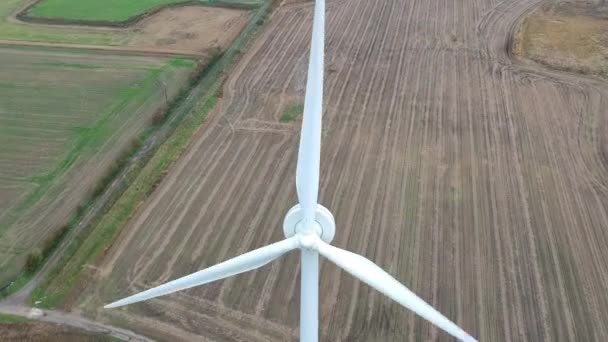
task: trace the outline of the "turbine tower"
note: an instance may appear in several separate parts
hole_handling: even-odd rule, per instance
[[[335,221],[330,211],[318,203],[322,114],[324,53],[325,0],[316,0],[314,13],[312,39],[304,108],[303,123],[301,132],[296,174],[296,185],[299,204],[290,209],[285,218],[283,228],[286,239],[252,251],[208,268],[109,304],[104,308],[114,308],[143,301],[226,278],[262,267],[286,253],[299,248],[301,255],[300,342],[318,342],[318,301],[319,279],[319,255],[323,256],[358,279],[364,282],[432,323],[459,340],[471,342],[476,340],[371,261],[359,255],[330,245],[335,233]]]

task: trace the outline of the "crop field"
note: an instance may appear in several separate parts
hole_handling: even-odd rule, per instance
[[[66,27],[59,27],[37,26],[18,22],[14,17],[16,13],[32,2],[29,0],[4,0],[0,2],[0,39],[7,40],[38,41],[56,43],[88,44],[99,45],[117,45],[124,44],[129,40],[127,35],[114,32],[82,28],[77,29]]]
[[[125,27],[114,28],[85,25],[60,25],[66,23],[61,20],[54,22],[59,25],[48,25],[26,22],[18,19],[17,15],[33,3],[33,0],[2,0],[0,4],[0,43],[4,44],[27,41],[42,44],[61,44],[86,45],[81,47],[97,46],[115,50],[124,49],[135,49],[168,53],[203,54],[214,48],[225,49],[227,45],[245,25],[249,17],[250,11],[197,5],[165,8]],[[118,1],[122,6],[110,7],[105,1],[58,1],[56,5],[51,1],[53,12],[62,17],[68,17],[71,10],[83,11],[91,15],[113,14],[113,11],[100,10],[94,7],[102,5],[130,17],[142,13],[130,6],[135,4],[139,6],[148,5],[144,10],[155,4],[185,2],[178,0],[156,0],[145,2]],[[237,4],[258,5],[261,0],[252,0],[256,4],[251,4],[249,0],[226,0],[226,6],[235,8]],[[100,17],[94,17],[99,22],[111,22],[111,20]],[[59,6],[66,4],[71,6],[66,8]],[[88,25],[86,18],[81,20]],[[48,2],[44,1],[40,6]]]
[[[512,61],[508,47],[519,22],[540,3],[534,0],[414,1],[381,0],[375,1],[329,0],[327,19],[326,88],[320,201],[336,215],[337,229],[334,244],[367,256],[482,341],[603,341],[608,340],[608,167],[608,86],[604,82]],[[241,59],[225,85],[222,99],[181,157],[91,272],[71,303],[87,315],[163,340],[258,341],[296,341],[298,336],[299,258],[295,253],[255,272],[118,310],[101,310],[101,305],[283,238],[281,226],[285,213],[296,202],[294,179],[300,121],[280,122],[281,115],[303,100],[312,13],[311,3],[281,6],[274,14],[265,32]],[[321,341],[450,341],[449,336],[323,261],[321,280]]]
[[[125,21],[131,18],[144,13],[149,10],[165,5],[181,3],[188,0],[149,0],[129,2],[120,0],[102,1],[57,0],[44,0],[32,8],[28,14],[33,17],[52,18],[71,19],[97,21],[99,20],[108,21]]]
[[[187,59],[107,55],[74,50],[6,47],[0,46],[0,133],[0,242],[0,286],[3,286],[19,272],[27,254],[35,247],[40,247],[49,241],[73,213],[77,205],[83,203],[99,180],[108,173],[114,161],[151,122],[154,113],[166,106],[165,96],[168,102],[180,91],[195,63]]]
[[[36,5],[28,12],[28,16],[36,18],[49,18],[71,20],[94,21],[123,22],[157,8],[167,5],[178,4],[193,1],[187,0],[157,0],[127,1],[117,0],[103,1],[89,0],[85,1],[79,0],[44,0]],[[200,5],[212,3],[232,5],[237,5],[242,4],[252,6],[259,5],[263,0],[200,0]]]
[[[0,331],[5,341],[51,341],[74,342],[117,342],[110,337],[101,335],[95,335],[67,327],[43,322],[28,321],[21,317],[14,317],[14,322],[9,321],[10,325],[2,320],[2,316],[0,313]]]

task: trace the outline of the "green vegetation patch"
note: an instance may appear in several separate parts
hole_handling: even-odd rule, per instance
[[[115,23],[127,23],[145,14],[165,6],[182,4],[221,5],[226,7],[245,8],[252,8],[260,6],[263,0],[130,0],[43,0],[28,10],[27,17],[37,19],[49,19],[64,20],[68,22]]]
[[[0,3],[0,39],[31,41],[37,41],[57,43],[89,44],[96,45],[120,45],[125,43],[128,39],[128,33],[105,31],[98,31],[94,32],[89,30],[76,29],[67,27],[64,28],[60,27],[49,29],[48,27],[32,25],[27,25],[7,19],[21,7],[29,1],[27,0],[2,0]]]
[[[195,98],[187,97],[182,105],[172,115],[186,115],[183,120],[176,120],[177,126],[172,134],[158,149],[145,166],[137,165],[131,173],[136,175],[132,182],[121,196],[101,219],[92,225],[90,231],[78,237],[71,242],[59,263],[40,286],[36,288],[29,299],[31,303],[39,301],[41,307],[49,308],[59,306],[75,288],[87,269],[86,265],[93,264],[113,242],[138,207],[155,188],[174,162],[181,154],[207,115],[215,106],[222,82],[224,70],[231,66],[253,37],[261,28],[256,22],[265,16],[270,6],[269,1],[258,10],[248,25],[223,55],[213,57],[210,62],[212,66],[203,72],[200,79],[190,93],[199,95]]]
[[[86,127],[65,127],[66,131],[76,132],[75,138],[70,149],[60,162],[48,172],[33,176],[29,179],[37,185],[36,190],[32,193],[17,207],[17,211],[29,208],[39,200],[48,190],[50,186],[74,164],[79,156],[86,152],[90,153],[94,152],[102,146],[113,133],[115,128],[115,120],[125,109],[133,101],[143,101],[144,94],[149,94],[154,86],[161,72],[159,68],[148,70],[144,79],[134,84],[121,87],[116,90],[116,102],[104,113],[102,112],[99,119],[93,125]]]
[[[77,187],[92,187],[97,180],[90,178],[88,183],[73,184],[67,175],[77,175],[81,166],[95,159],[117,154],[116,149],[123,145],[125,137],[136,137],[153,116],[155,111],[166,106],[163,95],[167,88],[176,90],[184,86],[186,76],[196,64],[185,58],[172,59],[131,56],[110,59],[106,56],[61,49],[23,47],[0,47],[0,73],[3,77],[0,93],[0,159],[0,189],[10,189],[11,193],[0,193],[0,200],[10,195],[11,201],[0,201],[0,288],[12,281],[11,291],[44,261],[32,253],[40,247],[43,260],[48,254],[47,245],[60,231],[64,222],[46,221],[47,209],[63,191],[71,191]],[[70,211],[70,205],[77,206],[76,199],[60,207]],[[29,257],[29,270],[19,275]],[[111,142],[120,138],[123,143],[119,147]]]
[[[65,253],[72,256],[62,269],[57,269],[53,276],[63,280],[42,285],[33,292],[31,302],[40,301],[42,306],[48,308],[58,306],[75,286],[84,267],[89,262],[96,259],[115,238],[139,205],[144,200],[160,181],[168,169],[186,147],[190,138],[211,109],[215,106],[216,97],[210,97],[196,114],[187,118],[176,132],[159,149],[152,159],[141,170],[139,174],[125,192],[104,216],[91,233],[84,240],[76,239]]]
[[[8,314],[0,313],[0,324],[10,324],[26,322],[28,321],[26,318],[18,316]]]
[[[18,86],[14,83],[12,83],[0,82],[0,89],[16,89],[17,87]]]
[[[6,287],[2,290],[0,292],[0,299],[5,298],[11,295],[20,289],[24,286],[32,279],[34,275],[31,273],[22,272],[19,276]]]
[[[53,67],[75,68],[78,69],[101,69],[105,67],[102,65],[97,65],[82,63],[75,63],[55,62],[44,62],[39,64],[41,65]]]
[[[304,109],[304,105],[300,104],[291,104],[283,113],[280,118],[280,122],[284,123],[293,121],[300,117],[303,113]]]
[[[191,68],[195,66],[195,62],[190,59],[187,59],[183,57],[176,57],[169,60],[168,64],[174,67],[179,68]]]
[[[133,17],[140,15],[148,11],[161,6],[186,2],[189,0],[87,0],[44,0],[29,10],[28,15],[32,17],[45,18],[52,18],[74,20],[119,22],[128,20]]]
[[[75,24],[123,26],[129,25],[131,20],[136,19],[150,10],[167,5],[192,4],[198,4],[247,9],[257,8],[263,4],[265,0],[126,0],[44,0],[36,4],[25,12],[19,12],[18,17],[23,21],[50,22],[58,24],[52,27],[37,25],[25,25],[9,18],[33,1],[27,0],[0,0],[0,40],[59,43],[95,45],[118,46],[126,45],[133,36],[133,32],[118,30],[88,30],[60,25],[70,23]]]

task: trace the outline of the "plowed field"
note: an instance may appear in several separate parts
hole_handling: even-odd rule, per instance
[[[608,341],[608,129],[608,88],[606,83],[513,62],[508,53],[512,34],[521,18],[539,4],[532,0],[413,1],[391,0],[335,0],[328,3],[326,102],[323,138],[321,202],[334,212],[338,226],[334,244],[368,256],[482,341]],[[284,214],[295,202],[294,179],[299,123],[279,124],[280,114],[303,98],[313,6],[309,3],[283,6],[276,12],[263,35],[242,59],[225,86],[223,102],[198,133],[188,149],[110,249],[76,305],[90,315],[166,340],[255,341],[297,341],[299,288],[297,253],[261,270],[124,309],[110,311],[100,309],[100,305],[282,238],[281,224]],[[449,341],[448,336],[327,263],[321,265],[321,339],[325,341]]]

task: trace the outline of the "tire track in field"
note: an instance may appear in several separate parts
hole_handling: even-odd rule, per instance
[[[372,199],[377,198],[380,185],[380,177],[374,177],[368,173],[361,172],[362,177],[361,184],[366,179],[373,180],[371,187],[374,190],[365,191],[366,194],[370,195],[367,203],[363,202],[363,207],[356,212],[365,215],[364,219],[360,221],[355,218],[355,222],[362,222],[352,229],[365,229],[361,245],[368,253],[364,253],[369,256],[376,254],[372,248],[370,251],[370,244],[374,244],[374,238],[370,235],[375,229],[374,221],[376,221],[377,212],[373,203]],[[361,107],[364,112],[370,106],[372,90],[379,89],[383,93],[386,88],[387,77],[382,78],[381,71],[377,71],[370,77],[365,78],[370,79],[368,87],[365,93],[364,101]],[[371,161],[375,165],[384,165],[387,157],[383,147],[386,143],[388,137],[385,130],[382,135],[382,145],[375,148],[382,150],[378,153],[374,153],[370,151],[372,145],[368,143],[368,148],[365,155],[367,159],[370,153],[381,161]],[[387,35],[391,32],[390,28],[391,20],[386,22],[382,22],[385,26],[381,39],[374,39],[375,42],[379,40],[380,48],[373,51],[379,51],[378,55],[383,56]],[[378,101],[373,113],[373,120],[370,126],[376,131],[380,131],[382,127],[376,123],[380,115],[380,106],[381,102]],[[357,306],[357,316],[365,316],[369,315],[369,309],[366,311],[364,306]],[[380,77],[382,84],[377,88],[375,84]],[[381,167],[375,170],[382,175],[384,168]],[[385,9],[390,12],[394,12],[394,7]],[[369,293],[369,289],[364,289],[364,293]],[[373,308],[373,302],[368,306]],[[372,57],[371,51],[368,58]],[[355,286],[360,285],[357,281]],[[350,331],[346,329],[346,334]],[[365,310],[368,314],[364,314]],[[363,163],[368,164],[368,162]]]
[[[353,205],[350,212],[347,217],[351,218],[351,221],[341,225],[345,237],[352,241],[353,236],[350,232],[354,224],[363,228],[370,224],[367,222],[361,225],[355,216],[369,211],[365,207],[357,208]],[[347,164],[343,167],[347,172],[353,169],[353,165],[351,161],[356,164],[365,165],[365,161],[369,156],[371,144],[367,144],[364,153],[358,157],[348,159]],[[362,187],[364,173],[360,173],[348,186],[348,191],[353,191],[353,198],[358,198]],[[358,50],[355,59],[363,58],[362,70],[366,70],[374,45],[372,44],[365,50]],[[351,137],[352,141],[356,142],[361,133],[362,126],[365,116],[361,115],[355,124],[355,132]],[[335,287],[352,286],[354,295],[356,297],[359,290],[360,283],[350,280],[345,284],[341,279]],[[362,85],[363,77],[361,77],[355,86],[353,93],[356,98],[362,98],[360,94]],[[380,21],[370,21],[367,23],[374,24],[373,33],[373,37],[377,37],[381,23]],[[386,3],[381,6],[377,6],[370,15],[374,16],[378,13],[385,13],[386,7]],[[356,306],[351,303],[347,315],[352,318],[355,313]],[[353,101],[345,113],[351,113],[354,111],[355,101]],[[347,335],[351,327],[349,325],[342,327]],[[362,106],[364,113],[367,100],[364,100]],[[343,183],[339,181],[336,186],[338,190]],[[373,82],[369,82],[367,93],[369,93],[369,88]],[[351,150],[357,154],[358,147]],[[348,276],[341,271],[341,277]],[[370,233],[366,228],[365,234]],[[341,180],[347,177],[340,177]],[[364,249],[360,247],[356,250]],[[364,246],[361,242],[360,246]],[[348,319],[349,323],[352,319]]]
[[[382,135],[386,137],[382,145],[382,150],[380,154],[383,158],[381,172],[387,169],[391,171],[394,159],[386,160],[388,154],[387,151],[389,141],[394,147],[396,135],[390,129],[391,123],[395,118],[395,100],[398,87],[394,84],[390,104],[388,110],[389,116],[384,125]],[[382,200],[377,202],[373,208],[373,212],[381,212],[380,222],[371,225],[371,229],[373,230],[380,226],[386,225],[386,215],[388,211],[383,209],[389,206],[387,196],[382,196]],[[381,230],[377,239],[373,242],[375,250],[374,260],[380,260],[385,259],[385,249],[378,244],[386,240],[385,236],[388,232]],[[373,318],[374,308],[378,303],[378,298],[379,294],[375,291],[371,291],[369,297],[369,306],[366,319],[369,323]],[[397,28],[393,32],[393,37],[390,46],[395,46],[397,41],[398,36],[397,32],[401,32],[402,25],[404,22],[406,6],[403,6],[400,13],[393,17],[399,18]],[[401,74],[402,63],[404,48],[400,49],[397,63],[393,62],[394,56],[391,54],[389,61],[389,66],[397,66],[397,75]],[[387,175],[389,179],[386,183],[381,193],[386,193],[390,183],[394,182],[394,172]],[[384,79],[380,93],[385,93],[387,87],[388,73]],[[377,100],[376,113],[380,112],[381,108],[382,100]],[[385,267],[392,264],[386,261],[379,264]],[[386,72],[390,73],[390,67],[388,67]],[[387,168],[383,165],[388,162]],[[394,82],[399,83],[400,78]],[[391,27],[390,23],[386,26]]]

